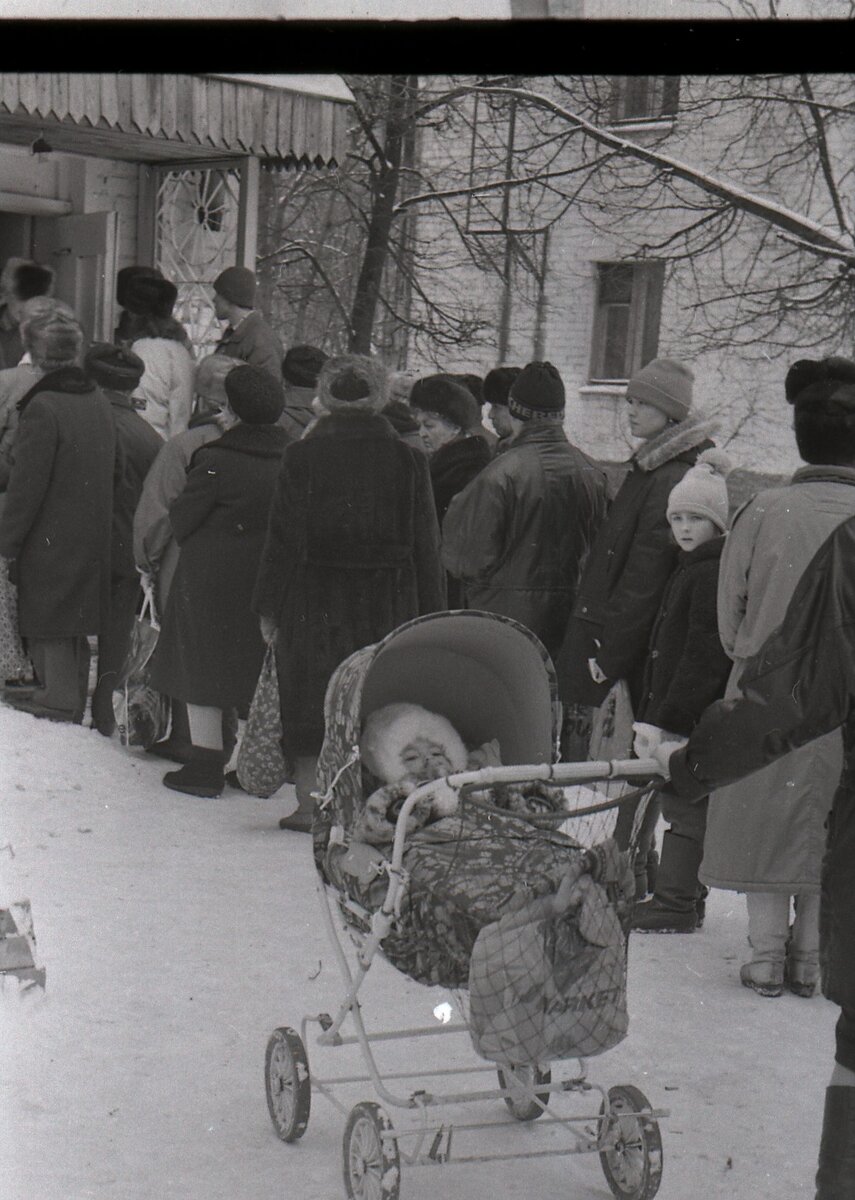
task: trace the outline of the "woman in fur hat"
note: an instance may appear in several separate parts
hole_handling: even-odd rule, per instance
[[[266,639],[276,645],[285,753],[296,762],[299,811],[283,823],[286,828],[309,830],[316,763],[324,735],[324,694],[333,669],[354,650],[373,643],[410,618],[445,608],[444,578],[439,559],[439,531],[425,458],[402,443],[381,413],[386,403],[386,372],[375,360],[355,354],[328,359],[319,375],[317,407],[322,416],[300,441],[289,446],[282,461],[253,603]]]

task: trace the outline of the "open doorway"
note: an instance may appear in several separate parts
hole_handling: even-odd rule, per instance
[[[72,308],[81,324],[87,340],[111,340],[114,326],[114,284],[117,268],[118,214],[114,212],[79,214],[45,215],[38,213],[12,213],[0,211],[0,269],[9,257],[30,258],[52,268],[55,274],[53,294]]]

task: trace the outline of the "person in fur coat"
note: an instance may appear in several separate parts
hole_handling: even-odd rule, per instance
[[[709,703],[723,695],[731,663],[719,639],[716,610],[719,568],[728,523],[729,501],[725,478],[731,464],[722,450],[705,450],[670,495],[666,514],[679,552],[677,565],[667,584],[651,636],[637,717],[645,743],[636,747],[639,757],[649,757],[654,744],[675,736],[688,736]],[[662,811],[671,828],[664,834],[653,899],[636,906],[632,927],[642,931],[691,932],[702,923],[702,888],[697,878],[704,842],[706,803],[687,804],[667,795],[662,802]],[[651,799],[636,853],[644,860],[652,843],[659,805]]]
[[[299,810],[279,825],[304,832],[310,828],[316,764],[324,736],[324,700],[327,684],[337,665],[353,651],[376,642],[408,619],[446,608],[445,582],[439,556],[439,531],[425,455],[406,446],[381,414],[386,402],[386,371],[377,361],[363,356],[349,355],[328,359],[319,375],[317,406],[322,415],[301,440],[288,446],[281,463],[253,603],[266,640],[276,646],[284,751],[295,763]]]
[[[628,472],[599,530],[584,570],[556,664],[560,699],[575,711],[580,724],[590,732],[591,709],[601,706],[614,682],[626,680],[635,712],[641,697],[642,675],[650,634],[665,587],[675,565],[678,551],[665,516],[669,494],[705,449],[711,447],[712,424],[692,411],[693,373],[685,364],[667,357],[651,361],[634,375],[627,387],[630,432],[642,441],[630,460]],[[587,758],[587,736],[582,734],[577,745],[564,747],[566,758]]]

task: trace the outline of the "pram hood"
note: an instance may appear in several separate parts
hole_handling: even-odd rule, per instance
[[[554,670],[545,648],[530,630],[510,618],[473,610],[432,613],[400,626],[381,641],[355,652],[340,664],[330,680],[325,697],[325,738],[318,765],[319,792],[326,794],[336,779],[333,798],[315,823],[315,859],[321,867],[333,824],[349,829],[364,803],[361,764],[354,754],[366,716],[387,704],[406,702],[418,704],[449,719],[469,747],[497,738],[503,765],[556,762],[561,715]]]

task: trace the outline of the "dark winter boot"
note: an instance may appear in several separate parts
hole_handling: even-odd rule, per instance
[[[697,916],[697,928],[701,929],[704,923],[706,912],[706,901],[709,895],[709,888],[702,885],[700,888],[700,892],[695,905]]]
[[[191,759],[179,770],[166,773],[163,778],[164,785],[173,790],[200,797],[211,798],[220,797],[225,787],[223,755],[221,750],[206,749],[194,747]]]
[[[633,918],[632,928],[641,932],[681,933],[694,931],[698,926],[697,900],[701,889],[697,876],[702,856],[702,846],[694,840],[675,834],[669,830],[663,835],[662,854],[658,869],[656,889],[652,901],[637,905]]]
[[[851,1200],[855,1193],[855,1088],[844,1086],[830,1086],[826,1089],[825,1098],[824,1117],[819,1155],[819,1164],[816,1179],[816,1200]]]

